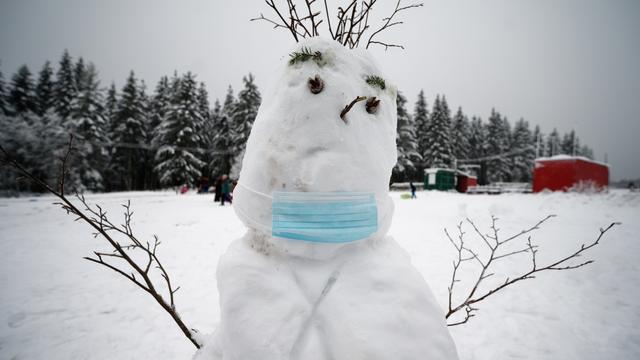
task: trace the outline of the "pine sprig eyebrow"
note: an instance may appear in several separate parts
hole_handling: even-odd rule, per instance
[[[386,90],[386,84],[384,79],[378,76],[374,75],[370,75],[365,78],[366,83],[373,87],[378,87],[382,90]]]
[[[322,53],[318,51],[312,51],[310,48],[304,47],[299,51],[295,51],[288,56],[290,56],[289,65],[293,65],[311,60],[315,61],[319,66],[322,59]]]

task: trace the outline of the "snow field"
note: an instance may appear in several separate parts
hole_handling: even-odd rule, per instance
[[[616,220],[624,223],[607,234],[601,244],[589,252],[583,259],[596,259],[595,263],[578,270],[548,273],[515,285],[480,304],[478,314],[468,324],[450,328],[461,359],[635,359],[640,357],[640,306],[636,300],[640,292],[639,264],[640,194],[614,190],[608,194],[467,195],[450,193],[420,192],[417,200],[400,200],[400,193],[392,193],[396,212],[389,232],[411,255],[414,266],[421,271],[444,310],[454,251],[441,230],[446,227],[455,236],[458,221],[470,216],[482,230],[488,230],[491,213],[499,217],[500,234],[511,234],[532,225],[548,214],[558,214],[533,235],[532,241],[540,246],[539,263],[544,264],[595,239],[599,229]],[[0,334],[0,359],[189,359],[195,350],[169,318],[149,296],[114,273],[82,259],[94,250],[106,249],[104,240],[91,238],[87,225],[77,223],[55,206],[51,197],[0,199]],[[212,203],[212,196],[191,194],[181,196],[168,192],[137,192],[87,196],[89,201],[104,205],[113,220],[121,218],[121,204],[131,197],[134,212],[134,230],[144,239],[158,233],[162,242],[158,254],[180,290],[177,294],[177,308],[187,324],[206,334],[213,331],[219,315],[215,274],[218,259],[230,242],[244,234],[244,228],[230,207]],[[501,264],[499,270],[514,274],[528,268],[530,259],[526,253]],[[471,228],[466,225],[467,239],[473,241]],[[463,277],[470,278],[474,273],[466,270]]]

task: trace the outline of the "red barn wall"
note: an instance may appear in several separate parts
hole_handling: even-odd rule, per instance
[[[572,187],[580,183],[590,183],[594,185],[598,188],[603,188],[608,186],[609,170],[606,165],[601,164],[580,159],[560,159],[538,160],[534,169],[533,180],[533,192],[539,192],[545,189],[556,191],[566,191]]]
[[[477,178],[475,177],[463,175],[458,175],[457,178],[457,189],[459,192],[466,193],[469,187],[476,186],[477,186]]]

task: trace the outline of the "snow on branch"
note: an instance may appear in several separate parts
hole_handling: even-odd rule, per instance
[[[82,221],[89,225],[94,230],[93,237],[103,237],[112,248],[112,252],[105,252],[93,251],[93,257],[84,257],[84,259],[103,266],[115,272],[130,281],[153,297],[158,304],[170,315],[183,333],[198,349],[202,346],[195,338],[196,330],[189,328],[180,317],[176,309],[174,294],[181,288],[175,286],[171,281],[170,276],[157,255],[157,248],[161,243],[156,235],[153,242],[143,241],[136,236],[131,225],[133,214],[130,202],[122,205],[124,209],[124,222],[120,224],[115,224],[109,219],[105,210],[98,205],[90,206],[83,195],[76,193],[75,198],[80,202],[81,206],[76,206],[65,194],[65,179],[68,173],[67,163],[70,155],[73,150],[73,136],[70,136],[66,152],[60,160],[60,175],[55,188],[36,176],[25,168],[0,145],[0,163],[9,166],[37,185],[41,186],[50,193],[57,197],[60,201],[55,203],[69,214],[75,217],[75,221]],[[161,285],[152,279],[154,275],[159,275],[163,280]],[[124,239],[125,243],[118,241],[116,237]],[[137,255],[142,253],[142,260],[135,260],[141,258]]]
[[[370,29],[369,19],[371,10],[378,0],[351,0],[347,6],[338,6],[337,15],[333,25],[327,0],[323,0],[327,27],[331,38],[350,48],[357,48],[365,32]],[[320,17],[322,11],[314,9],[315,0],[304,0],[304,8],[302,16],[298,14],[297,6],[295,0],[285,0],[285,6],[276,5],[276,0],[265,0],[266,4],[272,9],[276,16],[275,18],[268,18],[261,13],[259,17],[251,19],[251,21],[265,21],[273,25],[274,29],[281,28],[289,31],[297,43],[302,38],[319,36],[319,28],[323,21]],[[372,33],[367,42],[366,48],[374,44],[383,46],[387,49],[395,47],[404,49],[402,45],[383,42],[376,39],[377,35],[386,30],[404,22],[395,20],[396,15],[405,10],[423,6],[423,3],[412,3],[408,5],[402,4],[402,0],[398,0],[391,15],[382,19],[382,25]]]
[[[448,310],[445,317],[448,321],[448,326],[454,326],[466,323],[473,317],[478,309],[476,304],[507,287],[523,280],[535,278],[535,274],[545,271],[576,269],[594,262],[594,260],[589,260],[576,263],[571,261],[577,259],[586,251],[598,245],[603,236],[612,228],[621,223],[615,222],[603,229],[601,228],[598,237],[592,242],[588,244],[582,244],[577,250],[546,265],[539,265],[537,257],[538,247],[531,242],[531,236],[527,236],[526,243],[509,250],[505,250],[505,245],[526,235],[536,230],[555,215],[549,215],[532,226],[504,239],[499,236],[499,229],[496,225],[498,218],[492,216],[492,222],[490,234],[485,234],[481,232],[473,221],[467,218],[466,222],[486,247],[484,251],[471,247],[465,239],[466,233],[463,229],[463,221],[457,225],[458,231],[456,239],[451,236],[445,227],[445,235],[456,250],[457,256],[453,263],[453,269],[450,283],[448,289]],[[480,285],[488,278],[495,275],[492,266],[499,260],[525,253],[529,253],[531,260],[531,266],[529,270],[515,277],[508,277],[499,285],[485,291],[480,291]],[[459,302],[454,301],[455,285],[461,281],[459,272],[462,265],[468,262],[476,263],[481,270],[472,280],[471,286]],[[453,315],[457,315],[458,320],[453,320]],[[488,252],[488,255],[481,255]]]

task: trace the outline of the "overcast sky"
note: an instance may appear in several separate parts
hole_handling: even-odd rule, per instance
[[[513,122],[522,117],[549,133],[554,127],[563,132],[575,129],[583,142],[593,147],[598,161],[608,156],[613,180],[640,176],[640,0],[504,0],[426,1],[423,8],[403,14],[404,25],[384,34],[385,39],[401,42],[407,50],[372,50],[385,72],[409,98],[412,110],[417,92],[424,88],[430,105],[437,93],[445,93],[452,108],[462,106],[466,114],[487,117],[493,106]],[[27,63],[35,74],[47,58],[56,65],[64,48],[75,58],[81,56],[95,63],[105,86],[114,81],[119,88],[131,68],[153,88],[161,75],[190,70],[206,83],[213,99],[223,97],[228,83],[238,90],[243,75],[253,72],[261,89],[266,89],[276,65],[285,59],[294,41],[286,32],[272,30],[268,24],[247,21],[262,12],[269,16],[269,10],[262,0],[0,0],[0,67],[7,80],[20,64]],[[380,6],[374,14],[376,21],[387,15],[395,0],[379,0]]]

